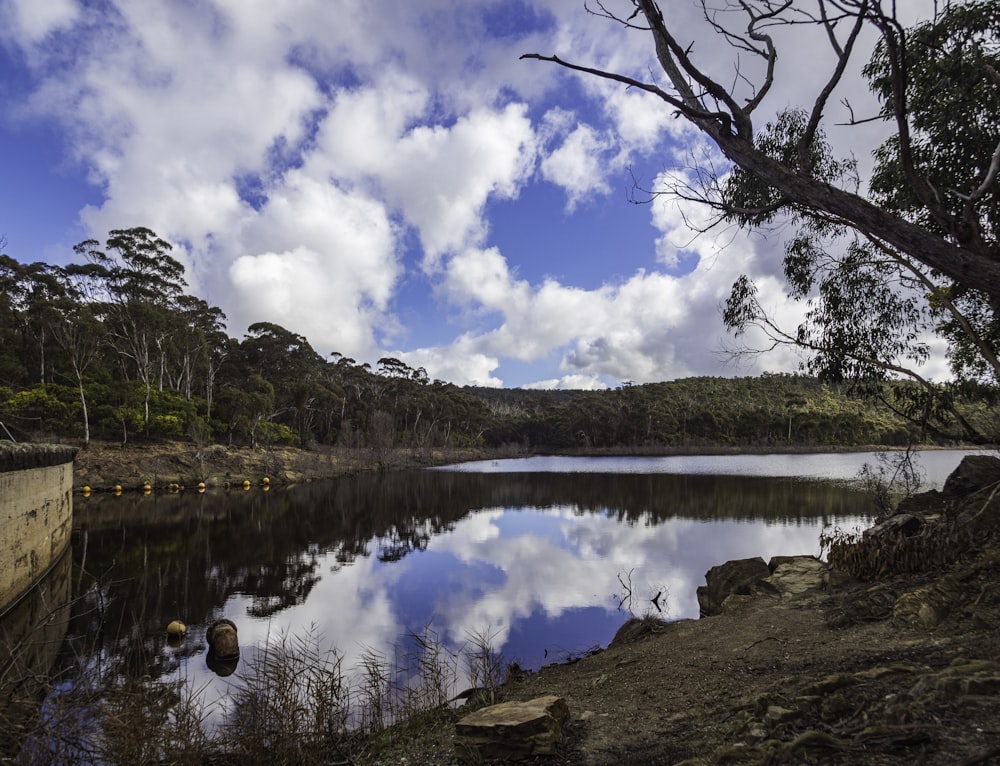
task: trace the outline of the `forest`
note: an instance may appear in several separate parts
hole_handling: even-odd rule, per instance
[[[578,450],[730,446],[763,449],[803,446],[902,445],[915,442],[948,442],[926,424],[911,386],[904,382],[847,383],[801,374],[768,374],[753,378],[694,378],[598,391],[546,391],[458,387],[387,356],[372,366],[333,352],[324,357],[296,332],[268,322],[253,323],[240,341],[227,335],[224,312],[187,292],[181,264],[170,255],[171,246],[147,228],[112,231],[104,247],[92,239],[75,246],[80,263],[67,266],[19,262],[7,254],[0,257],[0,436],[18,441],[66,441],[86,447],[92,439],[117,442],[189,440],[196,444],[331,446],[366,449],[467,447]],[[994,433],[988,389],[942,385],[952,411],[984,433]]]

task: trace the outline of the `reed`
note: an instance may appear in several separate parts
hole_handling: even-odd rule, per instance
[[[463,661],[471,683],[486,693],[469,701],[480,704],[494,700],[505,678],[505,664],[492,645],[494,635],[487,631],[471,634],[463,647],[453,653],[429,627],[412,635],[389,656],[372,649],[364,650],[358,667],[347,668],[339,651],[325,648],[321,637],[313,626],[296,635],[280,635],[246,654],[234,691],[221,704],[228,712],[221,723],[212,725],[203,692],[183,682],[140,677],[130,679],[115,663],[78,661],[74,676],[51,680],[37,716],[20,730],[21,745],[11,762],[27,766],[92,764],[125,765],[264,763],[274,766],[364,762],[367,755],[400,746],[414,726],[439,725],[450,718],[449,700],[454,699]]]

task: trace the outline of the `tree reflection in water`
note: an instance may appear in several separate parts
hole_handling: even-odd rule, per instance
[[[478,509],[552,509],[582,517],[595,514],[625,526],[656,527],[672,520],[741,522],[812,527],[859,516],[860,498],[855,491],[823,482],[694,475],[573,474],[488,474],[417,471],[355,476],[292,488],[274,488],[270,491],[111,497],[97,496],[76,501],[76,525],[87,533],[78,537],[74,555],[87,569],[78,576],[79,607],[70,623],[70,636],[100,636],[105,654],[117,657],[127,671],[160,675],[177,667],[178,654],[165,651],[164,625],[179,616],[192,626],[187,651],[200,642],[199,628],[223,613],[234,596],[243,601],[244,613],[230,616],[238,621],[267,620],[306,604],[319,582],[360,559],[374,558],[382,566],[398,565],[415,552],[427,552],[434,539],[452,531]],[[539,583],[538,588],[559,587],[558,583]]]

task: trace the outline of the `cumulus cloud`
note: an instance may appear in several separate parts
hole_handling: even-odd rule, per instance
[[[6,31],[5,36],[19,38],[33,45],[41,42],[53,32],[70,26],[80,17],[80,10],[74,0],[49,0],[42,2],[35,0],[10,0],[6,7],[0,10],[0,18]]]
[[[607,389],[608,385],[595,375],[572,374],[560,377],[529,383],[521,387],[531,390],[550,390],[554,389],[573,390],[583,390],[594,391]]]
[[[228,273],[234,292],[234,318],[242,325],[266,319],[308,337],[323,355],[336,351],[351,356],[367,353],[375,346],[374,329],[392,322],[384,314],[402,268],[397,260],[393,227],[382,203],[356,195],[352,195],[299,173],[291,173],[282,189],[273,193],[262,211],[247,225],[242,239],[247,252],[233,260]]]
[[[563,188],[567,196],[567,211],[572,212],[580,201],[597,193],[602,194],[610,190],[605,178],[605,156],[615,143],[608,137],[599,135],[591,126],[580,124],[573,129],[559,147],[549,153],[541,162],[541,172],[544,179]]]
[[[516,243],[499,247],[498,226],[543,230],[554,213],[576,221],[607,201],[612,179],[634,166],[641,174],[680,178],[690,153],[700,146],[691,127],[655,96],[543,62],[518,60],[520,53],[553,53],[577,62],[649,79],[657,64],[648,36],[583,11],[575,1],[523,0],[514,12],[497,0],[406,3],[301,0],[249,5],[238,0],[109,2],[98,8],[66,0],[42,3],[14,0],[3,6],[1,40],[24,57],[33,79],[29,97],[10,108],[58,125],[103,198],[80,215],[92,237],[126,226],[146,225],[176,243],[193,291],[224,310],[237,337],[251,321],[272,321],[305,335],[320,352],[339,351],[372,362],[404,337],[411,346],[390,353],[437,378],[481,385],[524,384],[590,387],[698,374],[730,374],[718,310],[736,276],[745,271],[758,279],[762,297],[793,321],[801,309],[789,306],[780,288],[780,239],[713,231],[695,238],[706,211],[693,205],[650,204],[644,259],[631,253],[628,267],[608,255],[606,278],[577,278],[576,261],[596,261],[583,239],[555,243],[550,267],[524,261]],[[449,324],[452,340],[430,342],[402,323],[404,284]],[[809,102],[813,86],[799,69],[780,69],[781,83],[762,110]],[[692,3],[672,9],[697,55],[719,44]],[[793,68],[815,45],[798,31],[779,40],[790,53],[779,64]],[[509,359],[539,368],[537,380],[511,381],[503,370]],[[749,361],[746,373],[796,363],[781,354]],[[729,50],[703,58],[713,73],[731,77]],[[857,131],[837,137],[845,153],[873,136]],[[845,92],[861,105],[865,93],[854,79]],[[47,44],[61,34],[67,46]],[[562,195],[553,211],[550,192]]]

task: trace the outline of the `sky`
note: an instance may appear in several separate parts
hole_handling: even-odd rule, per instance
[[[653,189],[689,173],[695,157],[710,157],[723,172],[726,164],[661,101],[634,89],[519,56],[536,52],[648,79],[658,72],[650,36],[589,12],[578,0],[0,0],[0,230],[7,254],[21,262],[72,263],[75,242],[142,225],[174,244],[173,255],[185,265],[189,291],[225,311],[229,334],[239,339],[252,322],[269,321],[306,337],[317,352],[372,363],[387,355],[458,386],[600,388],[705,375],[735,376],[795,370],[800,359],[788,349],[734,358],[720,309],[740,273],[756,279],[762,304],[792,326],[805,310],[786,301],[780,271],[783,230],[749,233],[718,227],[702,233],[707,211],[666,196],[634,205],[635,188]],[[782,40],[777,83],[757,122],[791,105],[810,103],[830,56],[824,39],[798,31]],[[751,66],[706,29],[693,2],[669,0],[671,16],[707,69],[728,82]],[[880,125],[830,130],[835,146],[856,154],[864,173]],[[841,90],[856,108],[865,109],[866,89],[853,76]],[[608,0],[606,8],[628,11],[628,0]]]

